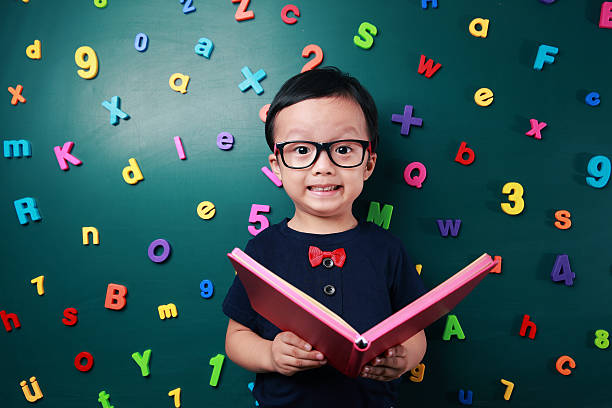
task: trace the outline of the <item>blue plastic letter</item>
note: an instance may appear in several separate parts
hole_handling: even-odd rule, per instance
[[[588,105],[592,106],[596,106],[600,104],[600,95],[596,92],[591,92],[586,96],[585,101]]]
[[[30,197],[26,197],[21,199],[14,201],[14,204],[20,224],[24,225],[29,222],[25,214],[29,214],[33,222],[41,219],[40,214],[36,206],[36,203],[34,199]]]
[[[610,160],[605,156],[599,155],[591,158],[587,166],[587,171],[591,177],[587,176],[586,181],[589,186],[596,188],[601,188],[605,187],[608,182],[610,178],[612,168]]]
[[[31,145],[29,141],[21,139],[23,140],[4,140],[4,158],[19,157],[25,156],[27,157],[31,157]]]
[[[137,51],[142,52],[146,51],[148,46],[148,37],[147,35],[143,33],[139,33],[135,38],[134,46]]]
[[[198,40],[198,44],[195,45],[194,50],[195,48],[195,53],[209,59],[214,46],[212,41],[210,39],[203,37]]]
[[[538,51],[533,68],[537,70],[542,70],[544,62],[552,64],[554,61],[554,56],[559,52],[558,48],[542,44],[539,46]]]

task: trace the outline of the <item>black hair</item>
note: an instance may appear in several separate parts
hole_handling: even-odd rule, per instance
[[[373,152],[377,148],[379,136],[377,108],[371,95],[360,83],[357,79],[333,66],[328,66],[309,70],[294,76],[286,81],[275,96],[268,111],[265,126],[265,134],[267,143],[271,150],[274,151],[274,134],[273,136],[275,118],[281,110],[299,102],[309,99],[333,96],[345,97],[355,101],[362,109],[365,119]]]

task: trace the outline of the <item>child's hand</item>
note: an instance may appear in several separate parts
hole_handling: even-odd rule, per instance
[[[291,376],[297,372],[320,367],[327,363],[324,355],[316,350],[312,350],[312,346],[302,339],[293,333],[288,331],[279,333],[272,342],[271,350],[272,364],[275,371],[287,376]]]
[[[401,344],[391,348],[381,355],[375,358],[365,365],[361,373],[361,377],[382,381],[390,381],[398,378],[408,370],[407,349]]]

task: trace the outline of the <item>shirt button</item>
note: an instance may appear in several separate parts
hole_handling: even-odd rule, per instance
[[[334,263],[332,259],[330,258],[324,258],[322,262],[325,267],[328,268],[332,268],[334,265]]]
[[[326,285],[323,289],[324,293],[327,295],[332,296],[335,292],[336,290],[334,286],[332,285]]]

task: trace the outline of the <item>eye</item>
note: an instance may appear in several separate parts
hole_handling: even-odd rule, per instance
[[[335,151],[340,154],[347,154],[351,152],[352,148],[349,146],[345,145],[341,145],[336,148]]]
[[[310,151],[309,147],[304,145],[300,146],[298,146],[293,150],[295,151],[299,154],[301,155],[308,154]]]

